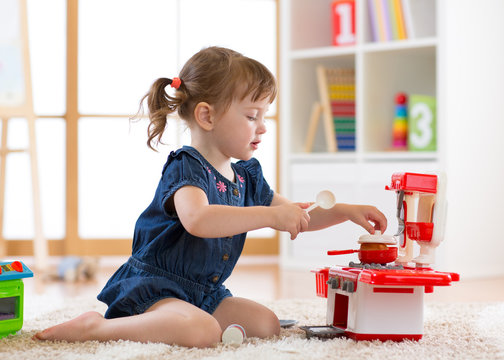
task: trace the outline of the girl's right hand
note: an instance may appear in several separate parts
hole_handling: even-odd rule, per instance
[[[308,203],[289,203],[270,207],[273,211],[273,223],[271,227],[277,230],[290,232],[291,240],[295,239],[299,233],[307,230],[310,217],[305,210],[311,205]]]

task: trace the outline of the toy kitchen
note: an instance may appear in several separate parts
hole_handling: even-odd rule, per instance
[[[379,231],[359,237],[360,248],[356,250],[336,250],[328,251],[328,255],[336,255],[358,253],[359,262],[350,262],[348,266],[333,266],[315,270],[317,295],[327,298],[327,307],[326,326],[303,327],[309,337],[329,338],[343,336],[358,340],[378,340],[385,341],[420,340],[423,335],[423,301],[424,293],[432,293],[435,286],[448,286],[459,279],[459,275],[455,273],[435,271],[432,267],[436,249],[443,239],[446,214],[446,180],[443,174],[393,173],[390,186],[384,188],[396,193],[397,201],[398,232],[394,235],[385,235]],[[420,247],[418,256],[413,256],[416,243]]]

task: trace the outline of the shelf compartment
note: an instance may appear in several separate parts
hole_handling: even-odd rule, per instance
[[[340,56],[336,58],[310,59],[292,60],[290,72],[291,80],[291,88],[287,90],[290,94],[291,104],[289,105],[291,109],[290,119],[291,129],[291,152],[298,153],[304,150],[312,108],[314,103],[320,101],[316,69],[319,64],[327,68],[355,68],[355,56],[352,54],[344,56]],[[323,122],[321,118],[316,134],[313,148],[313,152],[323,152],[327,151],[327,146],[323,130]]]
[[[400,48],[402,49],[363,53],[363,72],[361,120],[363,125],[363,152],[383,152],[391,149],[392,135],[395,107],[395,95],[399,92],[404,92],[408,95],[417,94],[436,96],[436,46],[425,46],[427,47]]]

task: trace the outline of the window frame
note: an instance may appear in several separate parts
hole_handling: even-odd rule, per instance
[[[78,209],[79,205],[78,186],[78,169],[79,165],[78,150],[78,124],[80,118],[91,118],[95,117],[106,118],[122,118],[131,116],[123,114],[106,115],[102,114],[80,114],[78,108],[78,40],[79,0],[67,0],[67,69],[66,84],[67,88],[66,113],[63,117],[66,123],[66,234],[63,240],[63,246],[50,246],[50,255],[63,254],[90,255],[129,255],[131,252],[132,238],[122,239],[96,238],[84,239],[79,236]],[[243,253],[247,255],[279,255],[279,234],[275,231],[274,236],[262,238],[258,237],[246,242]],[[280,165],[280,109],[279,98],[277,98],[277,110],[272,116],[268,116],[268,119],[275,121],[277,127],[276,138],[277,144],[276,163]],[[274,0],[276,4],[276,57],[277,77],[279,77],[280,70],[279,17],[279,0]],[[279,166],[277,166],[276,173],[277,184],[281,184]]]

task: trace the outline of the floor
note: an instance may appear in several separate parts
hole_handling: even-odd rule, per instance
[[[315,288],[315,275],[307,270],[288,270],[280,268],[275,258],[242,257],[231,277],[227,280],[226,285],[232,291],[234,295],[259,300],[268,300],[302,298],[312,298],[316,297]],[[49,273],[54,275],[44,278],[36,275],[33,279],[25,279],[25,297],[35,294],[48,296],[56,298],[60,301],[71,300],[78,297],[95,297],[114,271],[124,262],[125,258],[105,258],[100,260],[100,267],[94,279],[85,281],[73,282],[57,279],[55,275],[59,259],[52,259]],[[436,287],[433,293],[425,295],[425,302],[484,302],[504,301],[504,277],[492,278],[463,280],[448,287]],[[31,259],[22,259],[29,266],[31,266]]]

